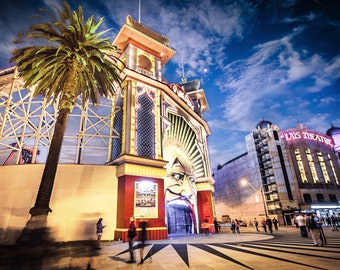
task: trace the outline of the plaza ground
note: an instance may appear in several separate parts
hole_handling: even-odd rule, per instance
[[[271,235],[256,231],[254,227],[242,227],[240,236],[233,234],[225,227],[220,234],[194,235],[178,236],[163,240],[148,241],[144,251],[145,263],[140,265],[140,246],[138,241],[135,242],[135,256],[137,263],[130,264],[126,263],[129,259],[128,243],[117,241],[101,242],[101,249],[94,249],[94,241],[57,243],[42,247],[26,247],[17,248],[13,246],[0,246],[0,270],[19,269],[36,269],[40,270],[51,269],[140,269],[168,270],[177,269],[229,269],[233,270],[244,269],[271,269],[276,268],[283,269],[337,269],[340,262],[340,232],[333,232],[330,227],[324,229],[328,242],[326,247],[314,247],[313,243],[311,238],[301,238],[298,228],[290,227],[281,227]]]

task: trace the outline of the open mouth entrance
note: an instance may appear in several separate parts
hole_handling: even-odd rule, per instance
[[[185,234],[190,234],[194,233],[194,213],[191,205],[186,201],[182,199],[178,199],[167,203],[167,216],[168,234],[176,235]]]

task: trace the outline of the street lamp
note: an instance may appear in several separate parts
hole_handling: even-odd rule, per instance
[[[262,198],[263,204],[265,215],[266,216],[268,216],[267,206],[266,203],[263,190],[263,188],[261,185],[260,190]],[[241,181],[241,185],[245,186],[246,185],[250,186],[255,192],[259,192],[258,191],[247,179],[242,179]]]

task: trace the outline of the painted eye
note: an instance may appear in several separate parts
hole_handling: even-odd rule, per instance
[[[183,179],[184,177],[184,175],[180,174],[176,174],[178,173],[174,174],[173,173],[173,177],[177,180]]]

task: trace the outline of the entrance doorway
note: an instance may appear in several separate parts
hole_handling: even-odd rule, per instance
[[[285,225],[293,225],[294,214],[290,213],[286,214],[284,214],[284,219]]]
[[[192,208],[187,202],[182,199],[178,199],[167,203],[167,218],[168,234],[190,234],[194,233],[194,214]]]

